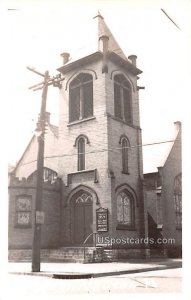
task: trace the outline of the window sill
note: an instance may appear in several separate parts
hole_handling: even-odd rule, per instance
[[[95,116],[93,116],[79,120],[73,121],[74,122],[69,122],[67,126],[69,127],[73,125],[74,125],[88,121],[96,119]]]
[[[25,224],[27,225],[21,224],[15,224],[14,228],[15,227],[16,228],[23,229],[27,229],[32,228],[32,225],[30,224]]]
[[[107,116],[110,117],[110,118],[122,123],[128,126],[133,128],[140,129],[140,127],[132,124],[133,123],[127,122],[123,120],[108,113],[107,112]]]
[[[136,228],[132,225],[119,224],[116,226],[116,230],[125,230],[132,231],[136,231]]]
[[[123,174],[129,175],[130,173],[127,171],[121,171],[122,175]]]
[[[178,226],[176,226],[176,230],[182,231],[182,226],[180,225]]]

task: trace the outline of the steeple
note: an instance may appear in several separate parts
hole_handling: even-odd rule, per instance
[[[132,75],[137,75],[143,72],[137,68],[136,63],[136,56],[134,55],[127,57],[126,56],[119,45],[109,28],[105,22],[104,18],[98,10],[98,14],[91,20],[89,29],[84,34],[85,42],[84,47],[78,48],[78,50],[71,54],[64,52],[61,54],[62,58],[62,65],[60,68],[56,69],[63,74],[67,72],[76,68],[79,64],[79,63],[84,65],[91,62],[97,59],[103,59],[103,65],[102,72],[108,72],[108,68],[107,61],[108,59],[114,62],[118,63],[131,72]]]
[[[106,23],[105,24],[104,18],[100,13],[98,10],[98,14],[93,18],[96,19],[97,19],[98,25],[97,23],[98,29],[98,44],[99,42],[101,37],[108,37],[108,51],[114,52],[120,56],[124,59],[127,60],[127,59],[124,53],[117,42],[110,30]],[[101,50],[99,45],[98,48],[100,50]]]

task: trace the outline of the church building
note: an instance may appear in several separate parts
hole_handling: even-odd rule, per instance
[[[52,126],[50,120],[50,116],[47,112],[47,131],[45,136],[44,175],[42,209],[44,213],[44,223],[42,227],[41,241],[42,257],[46,257],[47,251],[50,258],[66,259],[66,250],[73,256],[81,250],[86,245],[90,260],[99,256],[99,251],[102,251],[102,259],[116,259],[134,257],[145,257],[145,245],[134,241],[145,238],[144,186],[142,148],[137,145],[142,145],[139,110],[139,87],[137,82],[142,71],[137,67],[136,54],[126,57],[102,17],[99,13],[95,18],[97,29],[97,50],[74,60],[68,52],[62,53],[63,64],[57,69],[64,77],[60,93],[59,126]],[[36,176],[37,137],[34,135],[14,171],[10,174],[9,195],[9,241],[10,257],[14,260],[15,250],[22,250],[30,256],[30,251],[32,244],[33,225],[35,221],[34,209]]]

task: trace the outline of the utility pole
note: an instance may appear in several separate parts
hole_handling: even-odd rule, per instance
[[[41,106],[38,124],[39,136],[37,136],[38,142],[37,168],[37,181],[36,186],[35,209],[35,218],[33,226],[33,230],[32,253],[32,272],[40,272],[40,260],[41,238],[41,226],[44,222],[44,213],[42,210],[43,183],[44,161],[44,146],[45,142],[44,140],[45,136],[46,116],[46,107],[48,87],[50,84],[56,87],[61,88],[61,82],[65,79],[59,74],[54,77],[50,78],[48,70],[43,74],[37,71],[33,68],[27,67],[27,69],[43,77],[44,81],[29,88],[34,90],[33,91],[37,90],[42,89],[42,95]]]

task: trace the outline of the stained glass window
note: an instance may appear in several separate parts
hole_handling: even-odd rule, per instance
[[[132,226],[134,222],[134,215],[133,217],[134,211],[133,202],[130,196],[126,192],[122,192],[118,194],[117,199],[117,218],[118,224],[129,225],[127,226]]]
[[[84,203],[88,204],[92,203],[93,200],[91,195],[87,193],[82,193],[81,195],[76,198],[75,203],[78,204],[84,204]]]

